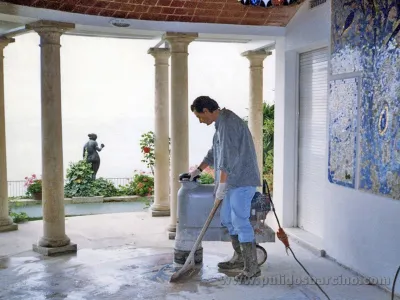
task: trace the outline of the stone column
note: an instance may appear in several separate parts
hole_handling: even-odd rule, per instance
[[[0,232],[10,231],[19,229],[18,228],[17,224],[14,224],[12,219],[9,215],[8,194],[7,169],[6,140],[5,114],[4,91],[4,60],[3,53],[6,46],[10,43],[14,42],[14,39],[0,38]]]
[[[150,48],[148,52],[150,54],[155,58],[155,143],[155,176],[154,203],[151,208],[152,216],[170,216],[169,189],[169,64],[170,50],[167,48]]]
[[[180,187],[180,183],[178,181],[178,177],[180,173],[188,172],[189,166],[189,148],[188,125],[189,106],[188,103],[188,45],[197,38],[199,34],[169,33],[165,33],[164,38],[169,44],[171,48],[171,137],[171,177],[170,189],[171,217],[171,222],[168,229],[171,233],[170,238],[175,237],[177,217],[177,193]]]
[[[263,165],[263,62],[268,55],[271,55],[271,52],[267,52],[263,50],[257,50],[253,51],[248,51],[241,54],[248,59],[250,63],[250,83],[249,112],[248,125],[252,135],[255,146],[261,178],[261,183],[262,185]]]
[[[75,28],[73,24],[58,23],[45,21],[40,21],[26,26],[30,29],[32,29],[38,33],[40,37],[41,57],[41,117],[42,139],[42,183],[43,229],[44,233],[37,243],[33,245],[33,250],[45,255],[50,255],[68,252],[77,252],[77,245],[71,243],[69,238],[65,232],[64,189],[63,164],[62,122],[61,87],[60,56],[60,39],[63,32],[70,29]]]

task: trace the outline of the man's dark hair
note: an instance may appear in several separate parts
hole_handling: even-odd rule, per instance
[[[208,96],[198,96],[193,102],[191,106],[191,111],[193,112],[195,111],[199,113],[203,113],[203,111],[205,108],[209,110],[210,112],[214,112],[215,110],[219,109],[219,106],[217,102]]]

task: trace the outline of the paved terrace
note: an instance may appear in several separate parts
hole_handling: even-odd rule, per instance
[[[32,251],[32,244],[42,233],[42,221],[34,221],[19,225],[18,231],[4,233],[0,234],[0,298],[9,300],[20,299],[38,300],[43,299],[202,299],[226,300],[244,299],[248,300],[263,299],[286,300],[327,299],[311,281],[292,256],[287,256],[281,242],[262,244],[268,250],[268,260],[262,267],[262,277],[252,284],[246,285],[235,284],[232,279],[235,274],[225,274],[218,272],[216,265],[218,261],[228,257],[232,251],[229,243],[219,242],[203,242],[204,252],[204,263],[202,268],[185,281],[178,283],[169,283],[169,277],[173,272],[175,267],[172,263],[174,241],[168,240],[166,230],[169,223],[169,217],[152,218],[148,212],[131,212],[66,218],[66,231],[72,242],[78,243],[78,253],[53,257],[44,257]],[[325,258],[319,257],[291,241],[292,248],[298,258],[318,281],[331,299],[342,300],[358,299],[367,300],[381,300],[390,299],[390,294],[375,286],[366,284],[363,279]],[[392,286],[393,278],[382,278],[388,285]]]

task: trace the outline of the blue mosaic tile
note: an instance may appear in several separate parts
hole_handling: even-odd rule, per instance
[[[355,187],[356,162],[357,150],[357,139],[358,95],[358,78],[350,78],[352,79],[334,80],[330,82],[329,106],[329,154],[328,177],[330,182],[353,188]]]
[[[331,69],[331,74],[338,75],[355,71],[361,72],[360,91],[360,105],[358,112],[360,116],[359,131],[359,148],[357,158],[359,162],[359,188],[372,193],[400,199],[400,74],[400,2],[395,0],[379,1],[347,0],[332,0]],[[347,165],[347,155],[336,155],[336,165]],[[353,145],[341,145],[341,149],[348,147],[345,153],[351,153]],[[331,136],[331,144],[337,147],[335,137]],[[349,99],[342,100],[344,106],[348,105]],[[342,180],[335,182],[342,185]]]

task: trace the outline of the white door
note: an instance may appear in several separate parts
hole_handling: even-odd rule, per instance
[[[328,74],[328,48],[323,48],[300,54],[299,63],[299,88],[298,157],[298,188],[297,193],[298,227],[299,227],[317,236],[322,237],[323,228],[324,206],[324,187],[326,186],[327,174],[327,162],[326,158],[327,136],[327,110],[328,88],[327,78]]]

